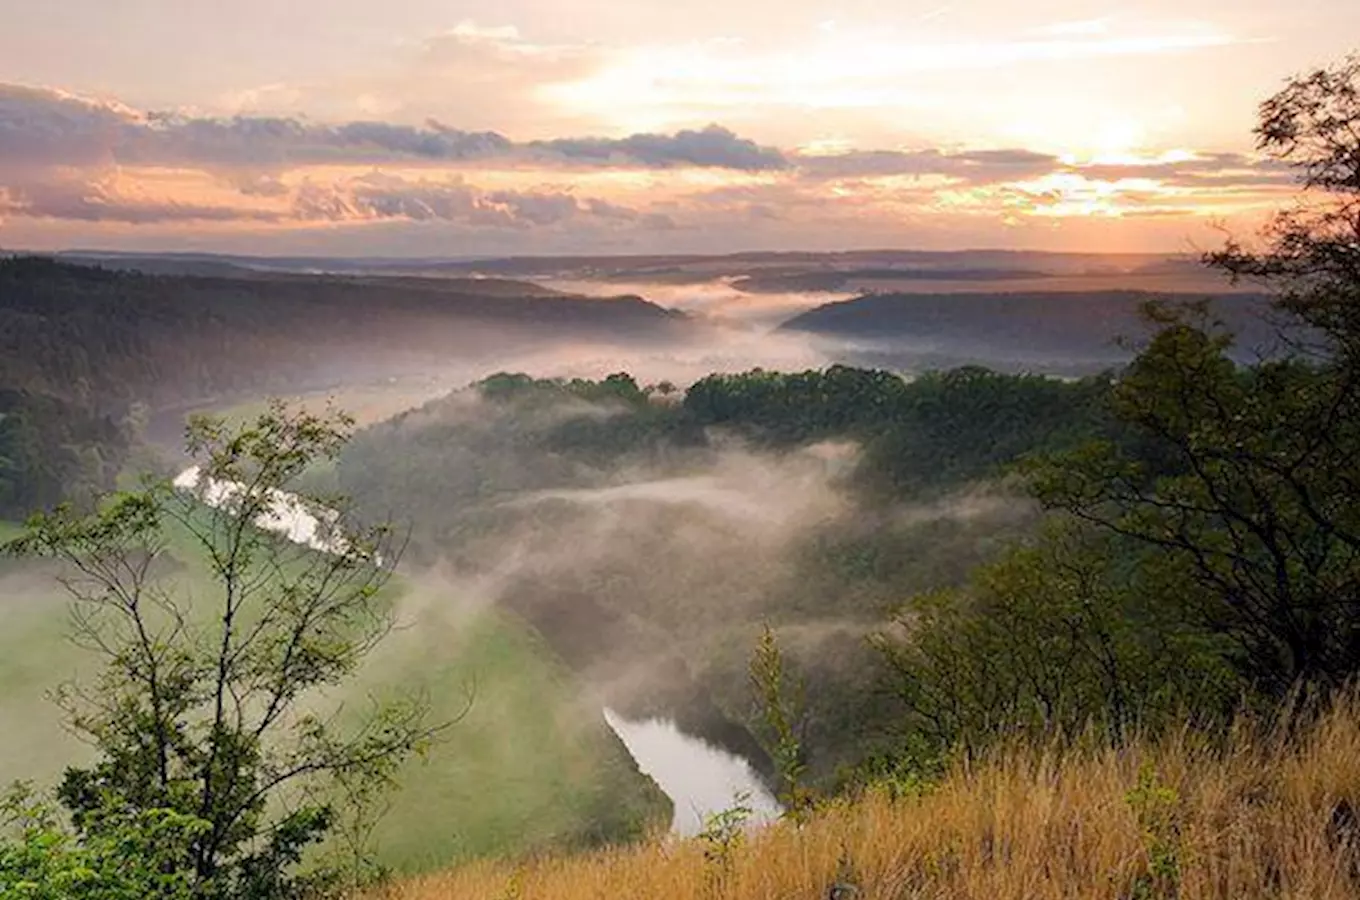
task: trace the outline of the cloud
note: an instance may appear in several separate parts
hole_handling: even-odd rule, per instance
[[[152,115],[146,127],[131,133],[118,151],[119,161],[127,164],[280,167],[338,162],[439,161],[463,161],[504,156],[513,150],[511,141],[494,132],[467,132],[432,121],[421,127],[358,120],[337,125],[314,124],[291,118],[237,117],[229,119],[193,118],[174,115]]]
[[[853,151],[830,155],[800,155],[793,159],[806,177],[817,179],[867,178],[893,176],[921,176],[936,175],[977,183],[986,183],[1033,176],[1052,171],[1059,165],[1058,157],[1021,149],[974,150],[951,153],[933,149],[913,151],[878,150],[874,151]]]
[[[126,128],[136,121],[136,114],[119,106],[77,96],[56,89],[0,84],[0,162],[8,161],[35,164],[93,165],[110,161],[113,149],[119,142]]]
[[[1261,187],[1287,186],[1297,184],[1297,172],[1292,166],[1279,160],[1249,157],[1239,153],[1208,153],[1173,159],[1141,162],[1091,163],[1073,168],[1086,178],[1103,180],[1138,179],[1155,180],[1166,185],[1192,188]]]
[[[309,221],[403,220],[415,222],[440,221],[483,227],[515,229],[549,228],[581,220],[604,226],[625,224],[664,229],[672,224],[666,217],[643,213],[629,207],[596,198],[582,199],[564,191],[544,190],[484,190],[458,178],[410,180],[395,176],[374,173],[323,186],[311,182],[301,186],[293,202],[293,213],[298,219]]]
[[[1290,167],[1238,153],[1174,153],[1147,159],[1124,157],[1085,162],[1015,146],[966,149],[860,149],[827,141],[842,152],[822,153],[764,145],[717,124],[671,132],[641,131],[623,136],[515,140],[497,131],[463,129],[429,119],[420,125],[376,120],[322,122],[295,116],[240,115],[224,118],[138,110],[111,100],[83,97],[52,88],[0,84],[0,205],[8,233],[22,220],[73,224],[63,233],[102,234],[80,223],[146,225],[200,222],[322,233],[332,224],[361,223],[374,234],[407,227],[467,236],[480,230],[521,250],[551,251],[566,246],[731,249],[734,241],[754,247],[920,242],[924,236],[1001,221],[1093,215],[1232,213],[1259,207],[1295,180]],[[560,51],[526,43],[511,29],[463,25],[444,39],[479,52],[553,59]]]
[[[180,202],[124,195],[114,186],[106,182],[76,178],[62,178],[9,186],[0,198],[0,212],[37,219],[54,219],[83,222],[105,222],[137,225],[176,222],[240,222],[277,223],[285,217],[273,211],[232,206]]]
[[[951,113],[954,106],[977,111],[987,118],[972,123],[973,130],[994,131],[996,112],[987,105],[1010,84],[987,83],[1000,70],[1066,66],[1074,82],[1086,76],[1082,70],[1103,61],[1185,54],[1240,44],[1238,37],[1206,23],[1150,23],[1109,33],[1090,23],[1073,23],[1038,32],[996,33],[969,38],[908,35],[873,27],[819,29],[815,36],[791,46],[782,41],[746,42],[703,40],[671,43],[661,40],[625,49],[603,58],[591,74],[569,82],[554,78],[542,88],[564,110],[591,120],[652,129],[693,121],[696,114],[708,117],[735,115],[766,120],[768,127],[803,125],[803,120],[777,121],[790,113],[823,116],[829,111],[854,111],[862,119],[874,111]]]
[[[229,118],[194,117],[175,113],[140,112],[84,99],[51,89],[0,85],[0,164],[89,165],[96,164],[271,169],[320,164],[457,163],[485,160],[649,168],[698,167],[764,171],[788,166],[779,150],[759,145],[717,125],[669,134],[641,133],[622,138],[581,137],[517,143],[495,131],[466,131],[431,120],[420,126],[365,120],[326,125],[292,117],[237,116]]]
[[[606,164],[639,163],[648,167],[665,168],[680,166],[709,167],[753,171],[786,169],[790,165],[783,153],[774,148],[760,146],[754,142],[740,137],[730,130],[714,124],[700,130],[681,130],[672,135],[641,133],[620,139],[561,139],[534,142],[528,146],[539,153],[572,161]]]
[[[88,166],[102,164],[220,167],[276,167],[334,162],[371,162],[404,160],[449,161],[503,156],[513,151],[513,143],[497,133],[461,131],[432,121],[421,127],[362,121],[331,125],[281,117],[204,118],[171,113],[141,112],[123,106],[80,97],[55,89],[0,84],[0,164]]]

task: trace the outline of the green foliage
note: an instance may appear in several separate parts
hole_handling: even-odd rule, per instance
[[[8,545],[13,552],[54,557],[67,568],[75,641],[103,657],[104,670],[94,683],[69,686],[60,696],[73,728],[100,751],[95,765],[68,770],[57,792],[72,816],[81,847],[94,848],[114,838],[126,820],[107,811],[124,810],[134,818],[159,810],[202,824],[173,859],[173,870],[187,872],[193,898],[289,898],[317,889],[319,881],[296,872],[305,850],[333,828],[332,784],[388,784],[403,757],[422,750],[432,735],[419,702],[386,702],[347,733],[317,709],[317,691],[343,683],[390,628],[390,614],[378,593],[392,562],[385,529],[354,530],[343,518],[309,506],[329,527],[324,552],[297,545],[258,526],[280,516],[293,481],[315,460],[335,456],[346,438],[348,419],[291,413],[276,404],[250,426],[233,431],[208,418],[191,423],[187,445],[202,463],[197,494],[152,481],[142,490],[111,496],[87,517],[64,507],[32,518],[27,534]],[[188,597],[167,576],[171,533],[199,557],[212,579],[212,597]]]
[[[0,516],[24,517],[35,510],[68,500],[88,505],[94,495],[109,488],[131,449],[131,430],[75,401],[0,387]]]
[[[797,444],[833,435],[851,437],[881,423],[908,387],[900,377],[884,371],[866,370],[837,365],[824,370],[785,374],[758,369],[742,374],[714,374],[695,382],[686,393],[682,408],[701,426],[722,425],[736,427],[751,436],[776,445]]]
[[[926,762],[955,747],[978,748],[1019,733],[1076,735],[1093,726],[1117,737],[1134,725],[1150,729],[1176,721],[1189,712],[1208,719],[1229,709],[1237,697],[1220,642],[1186,615],[1183,595],[1146,574],[1138,578],[1138,558],[1120,557],[1128,550],[1117,542],[1069,525],[1053,523],[1034,545],[1019,547],[976,573],[969,589],[922,596],[905,605],[895,626],[873,638],[891,673],[890,684],[909,713],[904,740],[924,743],[905,748],[909,757]]]
[[[766,749],[774,762],[780,781],[779,799],[784,808],[784,815],[799,825],[805,823],[815,807],[815,797],[804,781],[807,765],[799,732],[804,725],[806,684],[793,680],[786,670],[786,663],[772,628],[765,624],[750,662],[749,677],[758,699],[766,734]]]
[[[747,823],[753,814],[749,793],[741,792],[735,797],[732,806],[707,816],[697,838],[704,846],[704,858],[710,869],[710,884],[716,893],[721,894],[731,876],[736,853],[745,841]]]
[[[1119,435],[1105,408],[1113,379],[1103,374],[1069,382],[1035,375],[1004,375],[974,365],[949,371],[923,374],[908,384],[902,409],[894,416],[890,427],[868,444],[862,478],[869,486],[899,496],[945,485],[1001,475],[1027,456],[1073,447],[1095,437],[1118,439]]]
[[[914,799],[928,795],[945,772],[944,758],[935,744],[925,740],[917,732],[910,732],[899,737],[899,742],[889,750],[869,754],[837,773],[835,789],[838,794],[856,796],[868,793],[879,793],[893,800]]]
[[[1127,793],[1125,801],[1135,815],[1143,835],[1146,857],[1146,870],[1135,877],[1130,893],[1131,900],[1171,900],[1179,896],[1183,853],[1177,816],[1180,799],[1177,790],[1160,783],[1155,766],[1149,761],[1140,766],[1138,785]]]
[[[1105,426],[1101,402],[1109,389],[1110,378],[1100,375],[1071,383],[1041,376],[999,374],[977,366],[924,374],[909,381],[889,372],[833,366],[825,370],[786,374],[759,370],[741,374],[711,375],[695,383],[686,394],[683,408],[699,427],[721,425],[773,446],[789,446],[833,437],[855,439],[864,443],[866,459],[858,474],[860,482],[871,492],[900,496],[927,489],[996,475],[1027,454],[1067,446],[1090,437],[1093,431]]]
[[[1055,460],[1039,471],[1036,486],[1045,503],[1161,551],[1162,562],[1177,565],[1204,622],[1239,643],[1244,674],[1279,696],[1300,679],[1339,683],[1360,669],[1360,619],[1356,587],[1360,580],[1360,497],[1355,476],[1355,454],[1360,448],[1360,410],[1350,377],[1330,367],[1280,361],[1239,372],[1224,355],[1226,341],[1178,319],[1157,336],[1119,385],[1115,398],[1117,413],[1139,429],[1146,443],[1140,456],[1104,444]]]
[[[208,823],[167,809],[130,810],[109,808],[96,811],[101,823],[87,839],[81,840],[61,826],[52,808],[18,785],[0,803],[0,825],[6,834],[0,836],[0,896],[8,900],[193,900],[193,871],[184,865],[192,844],[208,829]]]

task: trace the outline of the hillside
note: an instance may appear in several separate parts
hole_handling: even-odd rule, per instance
[[[31,256],[0,260],[0,515],[17,515],[111,483],[139,431],[163,411],[171,414],[170,436],[177,442],[181,413],[204,405],[388,379],[407,374],[438,376],[526,350],[584,342],[644,345],[684,333],[685,319],[637,297],[589,298],[565,295],[539,286],[500,279],[434,279],[285,274],[244,271],[227,275],[156,274],[81,266]]]
[[[289,388],[346,377],[383,374],[447,361],[458,354],[479,356],[546,339],[646,339],[670,334],[683,323],[676,315],[636,297],[601,299],[564,296],[536,286],[505,281],[398,279],[283,274],[230,277],[159,275],[67,265],[33,257],[0,262],[0,384],[64,397],[81,390],[104,402],[137,398],[155,407],[237,390]]]
[[[598,383],[500,375],[360,432],[339,459],[336,488],[376,521],[395,514],[411,526],[406,560],[473,574],[486,597],[529,623],[582,682],[598,690],[611,708],[638,716],[661,712],[686,728],[769,769],[769,759],[751,735],[756,728],[745,672],[749,650],[765,620],[792,630],[791,656],[808,679],[810,774],[824,784],[835,780],[838,766],[856,763],[898,712],[860,689],[874,667],[866,637],[903,596],[960,585],[971,567],[995,556],[1003,540],[1031,532],[1037,510],[994,483],[1023,454],[1066,447],[1109,430],[1100,407],[1110,387],[1099,379],[1075,382],[966,370],[905,380],[890,373],[835,367],[822,371],[708,376],[669,400],[647,393],[622,372]]]
[[[874,293],[822,305],[788,320],[779,330],[850,342],[858,346],[868,362],[885,365],[927,362],[935,368],[980,361],[1001,369],[1031,369],[1086,372],[1118,366],[1133,357],[1133,350],[1119,343],[1121,339],[1139,342],[1150,334],[1150,323],[1139,314],[1144,304],[1154,300],[1173,303],[1210,300],[1211,314],[1238,335],[1238,354],[1249,360],[1278,346],[1278,331],[1262,318],[1269,305],[1265,296],[1246,294],[1167,294],[1122,290],[1043,292]]]

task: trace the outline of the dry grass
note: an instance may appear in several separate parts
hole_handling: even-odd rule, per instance
[[[1347,803],[1360,810],[1360,699],[1344,703],[1291,741],[1238,738],[1216,751],[1189,733],[1139,747],[1068,752],[1012,750],[970,767],[960,766],[928,796],[895,800],[876,795],[826,809],[800,830],[784,822],[748,839],[726,869],[705,858],[703,843],[658,839],[647,844],[594,854],[533,861],[519,865],[489,861],[393,886],[388,900],[605,900],[609,898],[779,898],[1038,900],[1042,898],[1126,898],[1352,900],[1360,895],[1360,842]]]

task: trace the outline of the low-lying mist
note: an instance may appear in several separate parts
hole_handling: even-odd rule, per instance
[[[633,429],[671,401],[655,397],[640,408],[605,399],[592,401],[554,388],[525,388],[526,394],[492,401],[475,389],[455,394],[361,433],[339,468],[340,488],[355,495],[364,514],[408,522],[414,527],[402,577],[410,587],[400,607],[403,627],[385,652],[417,671],[420,651],[402,649],[407,640],[457,655],[458,637],[488,617],[525,624],[571,672],[572,700],[562,713],[569,722],[596,721],[603,706],[631,717],[676,719],[684,730],[744,756],[768,775],[771,764],[751,731],[758,714],[746,674],[751,651],[765,622],[779,630],[796,674],[818,684],[806,724],[810,734],[829,736],[868,699],[859,690],[877,663],[865,640],[910,593],[957,583],[974,563],[995,551],[997,535],[1019,533],[1034,520],[1032,505],[997,487],[977,486],[909,502],[867,498],[855,479],[861,452],[852,440],[821,441],[775,450],[720,431],[638,440]],[[820,764],[828,771],[842,760],[833,752]]]
[[[619,839],[657,822],[661,801],[642,779],[601,718],[605,706],[635,721],[657,717],[747,760],[768,779],[772,766],[761,745],[747,662],[763,625],[779,633],[794,676],[812,684],[803,734],[822,749],[813,772],[823,778],[864,748],[849,746],[847,720],[868,720],[877,660],[864,639],[910,594],[952,584],[1034,520],[1033,507],[997,486],[971,485],[927,496],[875,496],[858,477],[865,455],[855,439],[840,437],[776,446],[730,429],[676,427],[679,396],[639,389],[665,380],[685,385],[716,370],[745,370],[760,352],[774,369],[804,369],[824,363],[813,340],[715,328],[705,340],[635,348],[623,359],[604,346],[570,342],[505,361],[503,368],[559,377],[588,377],[628,369],[637,382],[568,388],[561,383],[459,389],[359,432],[334,468],[314,475],[314,484],[353,496],[360,517],[391,520],[411,536],[391,590],[398,625],[345,692],[329,699],[354,709],[386,690],[413,691],[428,697],[437,720],[458,720],[425,761],[407,771],[378,834],[386,861],[406,870],[431,868],[455,858]],[[80,654],[61,640],[64,602],[56,585],[23,563],[2,614],[40,608],[29,625],[0,637],[0,664],[18,673],[0,700],[0,716],[13,724],[0,739],[0,778],[51,778],[84,750],[60,730],[60,713],[40,697],[82,665]],[[442,373],[454,387],[488,374],[467,361]],[[439,374],[419,389],[434,392]]]
[[[713,280],[679,283],[632,281],[597,281],[582,279],[555,279],[542,282],[548,286],[574,294],[605,297],[629,294],[644,297],[667,308],[679,310],[697,318],[747,327],[771,329],[796,315],[824,304],[854,297],[856,293],[837,291],[802,291],[748,292],[736,287],[728,277]]]

